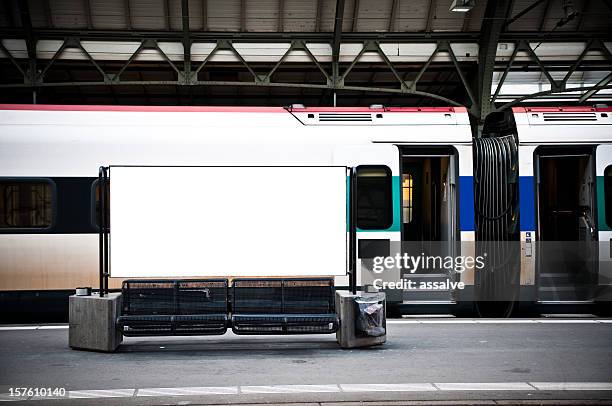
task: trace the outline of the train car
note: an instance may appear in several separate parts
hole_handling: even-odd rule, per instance
[[[77,286],[96,286],[98,279],[98,215],[100,188],[97,177],[100,165],[255,166],[311,166],[340,165],[353,168],[356,176],[356,238],[359,249],[358,268],[368,269],[367,258],[374,253],[389,255],[391,244],[416,240],[447,241],[473,240],[471,129],[466,109],[459,108],[302,108],[156,107],[81,106],[27,106],[5,105],[0,107],[0,253],[0,289],[5,315],[29,313],[35,316],[46,311],[62,311],[66,296]],[[389,293],[392,302],[431,302],[426,291],[415,296],[397,289]],[[357,273],[357,285],[372,283],[372,274],[366,271]],[[443,302],[453,303],[453,291],[442,292]],[[338,277],[336,287],[348,286],[348,277]],[[236,180],[236,187],[250,179],[246,168],[244,176]],[[165,191],[162,184],[151,192],[150,199]],[[110,288],[119,288],[121,280],[111,279]],[[244,205],[262,196],[244,196]],[[236,241],[249,234],[236,229]],[[392,281],[400,276],[389,273],[385,277]]]
[[[606,304],[611,300],[612,276],[611,248],[612,242],[612,109],[608,107],[593,108],[587,107],[531,107],[512,109],[519,141],[520,203],[520,227],[523,246],[521,262],[521,283],[524,297],[542,304],[585,304],[598,302]]]
[[[356,252],[352,253],[356,269],[356,283],[359,288],[409,278],[415,284],[425,283],[423,290],[384,285],[390,305],[410,305],[414,308],[451,307],[478,299],[474,268],[459,272],[437,269],[413,272],[393,266],[380,275],[375,268],[377,257],[391,257],[408,249],[417,256],[433,252],[444,257],[475,256],[475,200],[472,132],[467,110],[455,107],[443,108],[328,108],[168,107],[0,105],[0,296],[5,320],[39,319],[51,315],[65,317],[68,296],[78,286],[98,286],[98,226],[100,186],[97,176],[100,165],[207,166],[233,166],[246,167],[236,186],[249,181],[248,166],[345,166],[354,170],[354,191]],[[544,220],[545,205],[539,206],[548,190],[536,192],[535,169],[543,164],[537,160],[562,151],[591,156],[589,165],[598,173],[597,195],[588,218],[574,214],[576,221],[596,226],[598,241],[607,241],[612,235],[604,222],[606,189],[612,136],[606,111],[590,111],[597,119],[584,124],[564,121],[536,123],[533,114],[543,116],[545,112],[514,110],[520,167],[520,296],[514,299],[533,302],[554,300],[543,294],[550,271],[538,269],[535,242],[546,238],[551,226]],[[590,290],[609,283],[609,274],[598,265],[588,273],[599,278],[589,286]],[[255,230],[235,230],[236,241],[245,241]],[[336,277],[336,287],[348,287],[349,276]],[[165,192],[163,183],[150,191],[150,199]],[[553,298],[564,303],[579,300],[570,296]],[[110,288],[120,288],[121,279],[111,278]],[[244,195],[244,204],[261,197]],[[611,255],[600,249],[599,256]],[[578,233],[566,236],[579,239]]]

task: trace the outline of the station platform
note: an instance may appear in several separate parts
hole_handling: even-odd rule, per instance
[[[40,325],[0,326],[0,401],[16,401],[20,404],[128,405],[199,404],[361,404],[612,404],[612,319],[589,318],[488,319],[411,318],[388,320],[388,342],[382,346],[363,349],[341,350],[332,335],[294,336],[234,336],[129,338],[125,338],[117,352],[111,354],[71,350],[68,346],[68,325]],[[13,388],[64,388],[66,393],[60,396],[10,396]]]

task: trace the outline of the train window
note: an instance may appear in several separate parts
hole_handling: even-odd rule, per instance
[[[92,222],[98,229],[101,223],[100,214],[101,191],[100,186],[100,180],[95,180],[92,185]],[[109,197],[110,193],[109,189],[109,185],[107,182],[105,193],[105,205],[106,209],[107,219],[110,219],[109,202]]]
[[[412,174],[403,174],[402,177],[402,200],[403,222],[407,224],[412,222],[413,208],[413,179]]]
[[[361,229],[387,229],[392,225],[393,221],[392,194],[392,177],[390,169],[385,166],[358,166],[356,172],[356,226]]]
[[[0,229],[41,229],[51,227],[53,218],[53,187],[51,181],[30,179],[26,180],[14,179],[4,180],[0,179]]]
[[[612,164],[605,169],[604,176],[604,193],[605,215],[606,223],[608,227],[612,228]]]

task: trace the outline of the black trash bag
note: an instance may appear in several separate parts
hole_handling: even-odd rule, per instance
[[[386,334],[385,323],[384,298],[380,295],[370,295],[368,296],[355,297],[355,301],[357,313],[356,322],[356,330],[362,334],[373,337],[378,337]]]

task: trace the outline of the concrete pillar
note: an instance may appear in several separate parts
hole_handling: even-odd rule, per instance
[[[69,297],[69,346],[74,349],[78,349],[110,352],[115,351],[122,341],[122,334],[116,328],[116,322],[121,310],[121,293],[110,293],[102,298],[97,294],[86,296],[78,296],[74,295]]]
[[[373,346],[382,344],[386,342],[386,334],[376,337],[360,335],[356,330],[355,324],[357,313],[356,307],[354,299],[364,294],[360,291],[355,295],[348,291],[336,291],[336,296],[335,301],[336,311],[340,320],[340,327],[336,333],[337,340],[342,348],[352,348]],[[378,295],[382,295],[383,299],[385,298],[384,293],[378,293]],[[386,307],[386,299],[382,304]],[[384,325],[386,330],[386,317]]]

